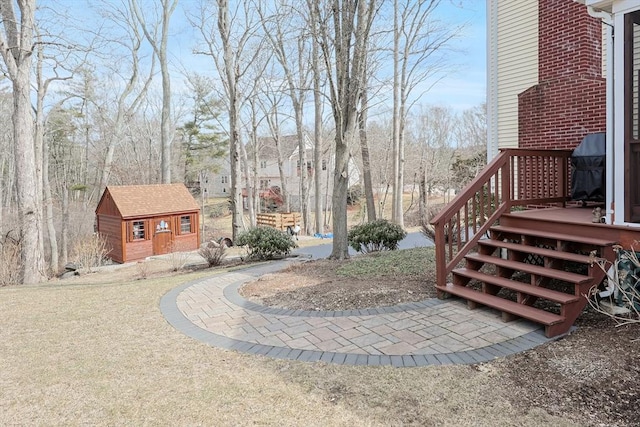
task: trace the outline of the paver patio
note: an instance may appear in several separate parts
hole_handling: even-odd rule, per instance
[[[273,272],[285,267],[290,261],[271,262],[241,270],[219,274],[182,285],[174,289],[162,298],[161,309],[168,322],[187,335],[214,346],[273,358],[355,365],[387,365],[403,367],[460,363],[466,364],[483,362],[529,349],[548,341],[539,325],[523,320],[507,323],[503,322],[499,313],[486,309],[468,310],[464,301],[430,299],[416,303],[410,303],[387,307],[342,311],[307,311],[272,308],[259,305],[244,299],[238,292],[239,286],[268,272]]]

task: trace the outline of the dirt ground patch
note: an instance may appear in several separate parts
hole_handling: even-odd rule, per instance
[[[504,388],[506,397],[512,405],[527,413],[538,408],[552,415],[569,418],[582,425],[640,426],[638,407],[640,400],[640,325],[617,326],[609,318],[588,308],[577,321],[577,330],[564,338],[516,355],[477,366],[478,371],[490,372],[500,379],[500,387]],[[340,272],[353,260],[339,261],[318,260],[293,266],[279,273],[267,275],[242,287],[240,291],[243,296],[255,302],[274,307],[305,310],[344,310],[386,306],[412,301],[418,301],[435,296],[433,275],[428,273],[418,276],[400,274],[372,276],[363,278],[351,277]],[[340,390],[329,390],[334,399],[339,399]]]
[[[301,264],[295,264],[280,272],[263,276],[256,281],[243,286],[240,291],[243,296],[257,303],[273,307],[301,310],[346,310],[385,306],[408,302],[420,301],[435,296],[435,288],[424,286],[424,277],[416,276],[404,277],[401,284],[393,275],[373,277],[346,277],[338,273],[341,267],[348,265],[350,261],[315,260]]]

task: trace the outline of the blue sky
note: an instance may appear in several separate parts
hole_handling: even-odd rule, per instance
[[[436,14],[440,20],[455,26],[466,24],[463,30],[453,45],[453,51],[448,55],[452,65],[446,76],[439,81],[425,94],[419,99],[418,104],[446,106],[458,111],[473,107],[485,102],[486,96],[486,0],[442,0]],[[208,70],[212,71],[213,64],[210,58],[200,57],[192,57],[188,59],[191,69],[202,69],[202,73],[206,74]],[[172,22],[175,31],[187,33],[194,30],[188,29],[183,10],[176,10]],[[193,48],[193,41],[186,37],[178,37],[172,41],[174,50],[190,53]],[[181,5],[184,9],[195,4],[190,0],[184,0]]]
[[[456,110],[461,110],[481,104],[486,101],[486,4],[485,0],[471,0],[449,1],[445,0],[441,6],[442,20],[454,23],[468,23],[455,45],[456,51],[452,53],[451,61],[458,65],[444,78],[435,85],[424,97],[429,104],[448,106]]]
[[[418,104],[429,105],[447,106],[456,111],[474,107],[486,101],[486,0],[443,0],[435,13],[441,21],[454,26],[466,24],[461,34],[454,42],[453,49],[448,55],[452,65],[444,77],[418,100]],[[199,0],[180,0],[179,5],[172,18],[171,27],[170,48],[171,67],[175,72],[172,78],[172,88],[179,92],[183,77],[179,74],[186,69],[207,75],[213,76],[217,74],[211,57],[194,56],[192,52],[196,44],[195,38],[199,36],[189,24],[185,16],[185,10],[196,11]],[[87,18],[94,21],[97,17],[79,5],[91,5],[91,0],[58,0],[63,5],[76,10],[76,16],[88,13]],[[119,0],[106,0],[120,5]],[[45,4],[48,0],[42,0]]]

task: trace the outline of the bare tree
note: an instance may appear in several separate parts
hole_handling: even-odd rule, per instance
[[[13,109],[11,93],[3,88],[0,91],[0,235],[4,235],[7,230],[5,225],[9,222],[5,220],[7,214],[11,214],[10,209],[14,191],[13,154],[13,136],[12,115]]]
[[[283,92],[278,86],[274,90],[268,91],[264,91],[258,99],[261,109],[267,123],[270,134],[275,146],[277,157],[277,161],[281,185],[280,189],[284,207],[287,212],[290,212],[290,202],[289,193],[287,188],[284,167],[284,158],[282,150],[281,115]],[[264,88],[274,84],[264,75],[262,80]]]
[[[424,109],[415,118],[412,128],[416,151],[414,157],[419,160],[417,181],[419,185],[419,211],[422,218],[426,219],[430,210],[429,205],[429,199],[435,188],[439,188],[444,192],[448,191],[447,186],[450,179],[450,167],[454,154],[454,150],[452,146],[452,140],[455,123],[455,117],[451,109],[440,107],[430,107]]]
[[[315,224],[315,233],[322,233],[324,230],[323,224],[322,189],[322,177],[320,173],[322,161],[322,143],[323,103],[324,95],[322,89],[324,78],[323,74],[324,70],[321,66],[321,50],[318,43],[312,42],[311,67],[313,74],[314,126],[314,163],[315,167],[314,182],[314,188],[315,198],[314,202]],[[318,33],[318,21],[315,8],[310,8],[310,16],[308,20],[311,33],[315,38]]]
[[[146,76],[141,76],[142,45],[144,37],[141,31],[131,8],[118,8],[108,3],[102,3],[103,7],[101,11],[102,16],[111,22],[123,32],[119,35],[113,35],[112,40],[106,40],[106,45],[113,52],[109,55],[107,66],[112,72],[105,78],[116,80],[120,77],[122,85],[109,84],[109,89],[104,92],[105,98],[101,100],[95,99],[89,101],[106,103],[114,96],[114,88],[123,87],[120,91],[115,91],[115,113],[105,106],[100,106],[99,110],[105,113],[109,111],[108,117],[104,117],[105,121],[109,121],[108,132],[105,132],[105,141],[106,145],[98,188],[99,196],[110,181],[116,148],[120,142],[125,130],[126,120],[134,114],[144,100],[155,70],[155,54],[153,57]],[[115,57],[114,53],[122,51],[127,52],[120,58]]]
[[[362,98],[368,50],[367,46],[373,20],[377,11],[375,0],[364,1],[350,0],[330,0],[326,10],[321,10],[319,2],[311,2],[310,7],[316,8],[315,15],[318,19],[318,33],[323,52],[323,56],[328,73],[329,88],[336,133],[335,140],[335,165],[333,177],[332,215],[334,240],[330,259],[348,259],[347,218],[347,209],[349,146],[355,138],[358,126],[358,112]]]
[[[129,0],[129,4],[147,40],[151,46],[158,60],[160,67],[162,79],[162,101],[161,124],[161,170],[163,183],[171,183],[171,147],[174,133],[172,129],[171,114],[171,99],[170,76],[168,65],[167,50],[167,46],[169,30],[169,23],[172,15],[177,5],[178,0],[160,0],[159,3],[161,10],[157,22],[149,23],[146,18],[146,14],[139,9],[138,0]],[[156,34],[160,26],[160,35]]]
[[[310,168],[308,168],[306,139],[304,133],[304,121],[303,117],[304,105],[310,86],[308,65],[311,61],[309,56],[308,45],[305,41],[308,34],[304,28],[292,28],[291,22],[297,20],[292,6],[280,3],[277,14],[268,17],[263,10],[259,9],[264,32],[269,41],[274,54],[282,68],[294,114],[298,144],[298,153],[300,168],[300,208],[302,212],[303,228],[307,234],[311,232],[310,214],[308,205],[309,181]],[[283,28],[289,28],[288,32]],[[315,168],[319,167],[316,163]]]
[[[243,212],[241,194],[240,141],[240,110],[242,98],[239,88],[249,66],[258,55],[260,50],[257,46],[250,46],[259,25],[254,20],[252,8],[246,2],[242,10],[238,9],[231,11],[229,0],[217,0],[215,9],[202,5],[198,16],[191,16],[191,21],[201,34],[205,49],[197,49],[197,53],[206,55],[212,58],[221,77],[224,88],[227,104],[229,123],[229,148],[231,180],[232,233],[234,241],[239,231],[243,228]],[[217,15],[217,28],[213,28],[210,24],[212,15]]]
[[[27,284],[38,283],[46,279],[46,271],[43,251],[42,202],[38,193],[38,177],[34,139],[34,131],[30,92],[30,78],[33,50],[33,31],[35,24],[35,0],[23,0],[18,2],[19,12],[16,16],[13,0],[0,0],[0,12],[2,16],[4,32],[0,32],[0,51],[13,87],[14,110],[12,115],[15,150],[15,162],[17,181],[18,208],[21,220],[21,258],[22,262],[21,281]]]
[[[394,68],[393,77],[393,170],[393,199],[392,220],[402,226],[404,225],[403,212],[404,162],[404,135],[407,115],[415,101],[410,102],[409,97],[419,86],[426,92],[437,80],[438,74],[442,72],[447,64],[446,58],[443,54],[447,44],[460,32],[460,27],[445,26],[432,17],[434,12],[440,4],[441,0],[394,0],[393,47],[392,51]]]
[[[359,135],[360,151],[362,159],[363,178],[365,198],[367,210],[367,218],[370,222],[376,220],[376,212],[373,189],[371,170],[371,162],[369,148],[367,127],[368,107],[368,90],[366,86],[363,90],[362,103],[362,107],[359,116]]]

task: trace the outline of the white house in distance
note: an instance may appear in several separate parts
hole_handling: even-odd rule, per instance
[[[278,188],[285,189],[289,195],[290,206],[292,211],[298,211],[300,207],[301,181],[301,167],[299,159],[299,145],[297,135],[285,135],[280,138],[279,142],[284,161],[283,165],[284,183],[282,182],[278,166],[278,154],[274,138],[270,137],[259,138],[257,170],[259,191],[263,194],[270,189]],[[323,207],[330,207],[332,194],[334,158],[329,145],[323,147],[320,165],[314,165],[314,145],[308,135],[304,133],[304,141],[307,161],[306,170],[310,178],[320,173],[321,183],[320,195]],[[229,197],[230,185],[230,173],[229,162],[226,158],[218,173],[209,178],[208,189],[209,196],[220,197]],[[349,163],[349,187],[358,184],[361,176],[355,161],[351,159]],[[313,180],[308,180],[309,202],[312,207],[315,203],[315,186]],[[244,175],[241,185],[244,194],[246,194]],[[249,159],[252,155],[252,146],[247,147]]]

